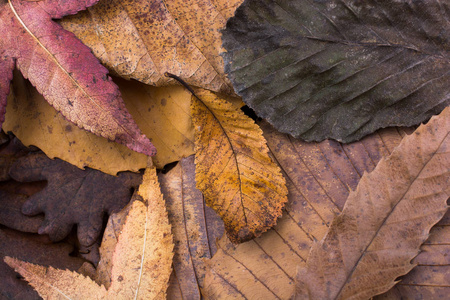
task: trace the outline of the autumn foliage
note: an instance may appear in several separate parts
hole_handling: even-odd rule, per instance
[[[0,294],[2,299],[442,299],[449,296],[449,253],[450,143],[449,86],[450,8],[445,2],[367,1],[196,0],[192,1],[44,0],[38,1],[0,0],[0,219]]]

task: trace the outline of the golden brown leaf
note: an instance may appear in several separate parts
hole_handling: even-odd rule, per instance
[[[207,88],[212,90],[232,93],[233,90],[223,71],[223,60],[219,54],[223,52],[219,30],[223,28],[227,19],[233,15],[236,8],[243,0],[198,0],[186,2],[178,0],[163,0],[144,1],[130,0],[124,1],[112,0],[103,0],[88,10],[73,17],[64,18],[61,23],[65,29],[71,31],[89,47],[105,66],[124,78],[132,78],[148,84],[157,85],[167,85],[174,80],[163,76],[166,71],[184,78],[188,84]]]
[[[405,133],[396,129],[384,129],[358,142],[346,145],[333,141],[326,141],[319,143],[307,143],[276,131],[268,123],[262,123],[261,127],[267,140],[269,148],[282,169],[286,180],[289,192],[286,210],[276,226],[261,237],[237,246],[232,245],[225,237],[219,243],[219,249],[215,256],[208,263],[208,269],[205,281],[204,295],[210,299],[229,298],[268,299],[278,298],[287,299],[294,293],[294,280],[298,265],[303,265],[314,241],[322,238],[334,217],[342,208],[350,190],[355,189],[363,173],[372,171],[381,157],[388,155],[401,140]]]
[[[42,297],[55,298],[72,297],[82,299],[102,298],[111,299],[164,299],[171,271],[173,243],[164,202],[160,192],[155,169],[150,167],[145,173],[143,182],[140,187],[138,193],[149,204],[147,205],[137,199],[131,203],[125,223],[120,231],[120,235],[114,249],[112,256],[106,254],[104,259],[111,261],[106,264],[111,266],[110,276],[100,276],[96,279],[102,281],[100,286],[89,278],[75,272],[54,269],[22,262],[12,258],[6,258],[5,261],[24,277],[39,293]],[[110,285],[107,291],[104,285]]]
[[[195,186],[195,174],[194,155],[181,160],[172,170],[165,174],[160,173],[159,178],[161,189],[165,199],[175,243],[175,251],[173,262],[174,269],[172,274],[172,278],[168,293],[168,299],[200,299],[201,295],[200,290],[203,285],[205,270],[204,259],[211,258],[217,250],[215,243],[217,238],[220,238],[224,232],[223,224],[219,216],[209,207],[204,204],[202,193]]]
[[[389,290],[395,283],[396,278],[408,272],[415,266],[409,262],[419,253],[419,246],[427,239],[429,231],[443,216],[447,210],[446,202],[450,194],[450,134],[450,108],[446,108],[439,116],[433,118],[425,125],[420,126],[413,134],[405,138],[389,157],[381,160],[374,171],[362,177],[356,190],[349,195],[342,213],[334,219],[332,225],[324,238],[313,246],[305,267],[298,271],[296,289],[296,299],[366,299]]]
[[[13,88],[14,94],[9,96],[7,109],[6,120],[3,126],[5,131],[12,131],[26,145],[34,145],[40,148],[51,158],[58,157],[80,168],[89,167],[114,175],[118,172],[128,170],[135,171],[146,167],[147,159],[146,155],[135,152],[122,145],[112,142],[80,129],[68,121],[46,102],[43,97],[16,71]],[[153,142],[158,151],[154,159],[155,166],[162,168],[166,164],[193,154],[194,148],[194,136],[190,112],[190,94],[183,87],[159,88],[151,87],[139,83],[117,79],[116,81],[120,89],[127,108],[140,128]]]
[[[212,93],[204,90],[198,93],[198,97],[192,96],[192,116],[195,129],[195,141],[196,155],[195,159],[197,188],[203,192],[206,203],[216,211],[223,219],[228,236],[235,243],[246,241],[260,235],[274,225],[281,214],[283,205],[287,200],[287,191],[284,180],[279,168],[268,155],[268,149],[260,128],[240,110],[233,108],[231,104]]]

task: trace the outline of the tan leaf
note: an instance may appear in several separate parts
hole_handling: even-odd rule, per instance
[[[260,128],[248,117],[241,111],[232,107],[226,100],[210,92],[204,90],[197,93],[198,97],[192,96],[192,117],[195,128],[196,176],[197,188],[203,192],[206,203],[216,211],[223,219],[228,236],[235,243],[246,241],[260,235],[274,225],[281,214],[283,205],[287,200],[287,191],[284,180],[279,168],[268,155],[268,149]]]
[[[108,69],[125,78],[132,78],[148,84],[157,85],[166,85],[174,81],[164,76],[165,71],[183,77],[188,84],[207,88],[212,90],[232,93],[233,90],[223,71],[223,60],[219,54],[223,51],[221,37],[219,30],[224,27],[227,19],[233,15],[236,8],[244,0],[198,0],[186,2],[178,0],[160,0],[146,1],[130,0],[126,1],[110,0],[103,0],[88,10],[73,17],[64,18],[61,23],[64,28],[71,31],[87,45]]]
[[[419,246],[427,239],[429,231],[443,216],[447,210],[446,202],[450,195],[450,134],[450,108],[446,108],[439,116],[433,118],[425,125],[420,126],[413,134],[405,138],[389,157],[381,160],[373,172],[362,177],[356,190],[350,194],[341,214],[335,218],[325,237],[313,246],[305,267],[300,270],[297,277],[296,294],[297,299],[366,299],[389,290],[395,283],[396,278],[408,272],[415,266],[409,262],[419,253]]]
[[[103,284],[108,284],[106,277],[98,277],[106,281],[99,285],[89,278],[75,272],[34,265],[11,258],[5,258],[6,262],[24,277],[38,292],[42,297],[55,298],[63,298],[90,299],[94,298],[119,299],[164,299],[171,270],[173,243],[164,202],[160,192],[155,169],[150,167],[145,172],[143,181],[138,192],[148,205],[138,200],[132,201],[125,223],[122,228],[111,259],[110,285],[107,291]]]
[[[47,103],[41,95],[19,73],[15,72],[13,91],[9,97],[5,122],[3,126],[3,130],[13,132],[26,145],[34,145],[40,148],[51,158],[57,157],[81,168],[90,167],[112,175],[118,172],[128,170],[135,171],[146,167],[147,159],[146,155],[135,152],[126,147],[80,129],[69,122]],[[122,93],[125,104],[140,128],[153,142],[158,151],[154,159],[155,165],[160,168],[169,163],[193,154],[194,148],[194,136],[190,112],[190,93],[181,87],[157,88],[135,82],[120,80],[116,80]]]
[[[175,243],[175,251],[173,262],[174,268],[171,281],[168,292],[168,299],[201,299],[200,288],[202,287],[205,274],[205,269],[204,258],[211,258],[217,250],[215,242],[217,238],[220,238],[224,232],[223,223],[220,218],[211,208],[206,206],[204,202],[202,193],[195,187],[195,173],[194,156],[192,155],[180,161],[175,167],[165,174],[160,173],[159,178],[161,189],[165,199]]]
[[[286,208],[282,218],[278,220],[277,225],[262,236],[251,241],[235,246],[224,237],[219,243],[219,250],[208,263],[208,269],[205,281],[204,296],[211,299],[230,298],[264,299],[289,298],[294,292],[294,280],[298,265],[304,264],[313,243],[323,237],[334,217],[342,208],[350,190],[355,189],[363,173],[373,170],[381,157],[388,155],[401,140],[405,133],[396,129],[384,129],[358,142],[346,145],[333,141],[326,141],[319,143],[307,143],[276,131],[267,123],[261,124],[270,150],[283,171],[289,192]]]

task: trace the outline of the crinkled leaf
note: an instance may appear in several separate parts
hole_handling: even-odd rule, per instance
[[[373,170],[380,159],[388,155],[398,145],[405,134],[402,130],[392,129],[383,129],[357,142],[346,145],[333,141],[324,141],[320,143],[308,143],[295,139],[288,135],[279,133],[264,121],[261,125],[270,150],[283,171],[289,192],[286,210],[276,226],[259,238],[236,246],[226,239],[219,241],[219,250],[208,264],[208,269],[205,281],[204,296],[212,299],[225,298],[270,299],[276,298],[287,299],[294,293],[294,280],[298,265],[304,264],[313,243],[324,236],[335,215],[340,212],[350,191],[355,189],[362,175]]]
[[[203,282],[205,274],[205,267],[204,259],[211,258],[217,250],[216,245],[216,239],[220,238],[224,232],[223,224],[219,216],[209,207],[205,205],[202,193],[195,186],[195,174],[194,155],[183,159],[172,169],[166,174],[159,173],[159,179],[161,186],[161,190],[165,198],[175,244],[173,264],[173,270],[171,282],[168,291],[168,299],[200,299],[201,295],[200,290],[203,286]]]
[[[232,93],[231,85],[224,74],[222,57],[219,55],[222,50],[219,30],[224,27],[227,19],[234,14],[236,8],[243,0],[198,0],[187,3],[176,0],[139,1],[135,0],[120,1],[116,0],[103,0],[86,11],[62,20],[61,23],[66,29],[71,31],[93,50],[94,54],[112,71],[125,78],[132,78],[148,84],[161,85],[173,84],[173,79],[163,76],[166,71],[183,78],[188,84],[202,87],[217,91]]]
[[[449,3],[440,1],[347,1],[333,0],[327,1],[285,0],[265,1],[247,0],[227,23],[227,28],[223,32],[225,68],[237,92],[258,115],[265,118],[279,130],[309,141],[319,141],[330,138],[346,142],[357,140],[377,129],[389,126],[408,126],[419,123],[438,113],[449,104],[450,80],[450,42]]]
[[[195,144],[196,154],[195,159],[197,188],[203,192],[206,203],[216,211],[223,219],[228,236],[235,243],[246,241],[258,236],[272,227],[282,212],[282,208],[287,200],[287,191],[284,179],[279,168],[273,160],[269,157],[266,142],[259,127],[240,110],[235,108],[224,99],[208,91],[199,91],[197,95],[192,97],[192,117],[195,129]]]
[[[65,15],[72,14],[96,3],[99,0],[71,1],[62,2],[53,0],[29,1],[7,0],[0,3],[0,112],[4,113],[12,69],[16,66],[22,73],[30,81],[52,106],[66,118],[80,127],[111,140],[125,145],[135,151],[150,155],[155,155],[156,151],[154,147],[146,137],[142,134],[123,104],[118,88],[107,75],[107,71],[95,58],[88,47],[84,45],[71,33],[65,30],[58,24],[52,21],[52,18],[60,18]]]
[[[84,245],[90,245],[95,242],[101,233],[104,213],[110,214],[119,211],[130,201],[131,195],[130,189],[137,187],[141,181],[141,175],[129,172],[120,173],[117,177],[105,174],[99,171],[87,168],[83,170],[58,159],[52,160],[41,153],[39,153],[20,158],[11,169],[10,174],[13,179],[24,182],[48,180],[48,184],[43,190],[31,196],[21,210],[28,215],[34,215],[45,212],[45,220],[39,229],[39,234],[48,234],[55,241],[63,239],[71,230],[76,223],[80,242]]]
[[[164,299],[171,270],[173,243],[164,202],[160,192],[155,169],[149,167],[144,175],[143,182],[139,189],[139,195],[149,204],[147,205],[137,199],[130,204],[126,220],[121,229],[111,257],[110,269],[109,288],[105,289],[104,283],[99,285],[89,278],[75,272],[30,264],[7,256],[4,260],[25,278],[39,293],[43,297],[54,298],[59,297],[89,299],[93,298],[104,299]]]
[[[443,217],[447,210],[447,201],[450,196],[450,118],[450,108],[446,108],[440,115],[432,118],[426,125],[422,125],[412,134],[406,137],[388,158],[382,159],[373,172],[362,177],[356,190],[350,193],[342,213],[334,219],[325,237],[313,246],[305,267],[298,271],[296,286],[296,298],[301,299],[366,299],[389,290],[396,282],[396,278],[409,272],[415,265],[410,262],[419,252],[420,245],[428,238],[429,230]]]

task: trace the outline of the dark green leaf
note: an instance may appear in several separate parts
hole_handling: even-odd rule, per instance
[[[267,0],[259,1],[247,0],[237,11],[235,16],[229,20],[223,33],[225,68],[237,92],[258,115],[265,118],[279,130],[310,141],[319,141],[330,138],[346,142],[357,140],[379,128],[390,126],[410,126],[424,121],[434,114],[438,113],[449,104],[450,77],[449,73],[450,27],[449,1],[349,1]]]

